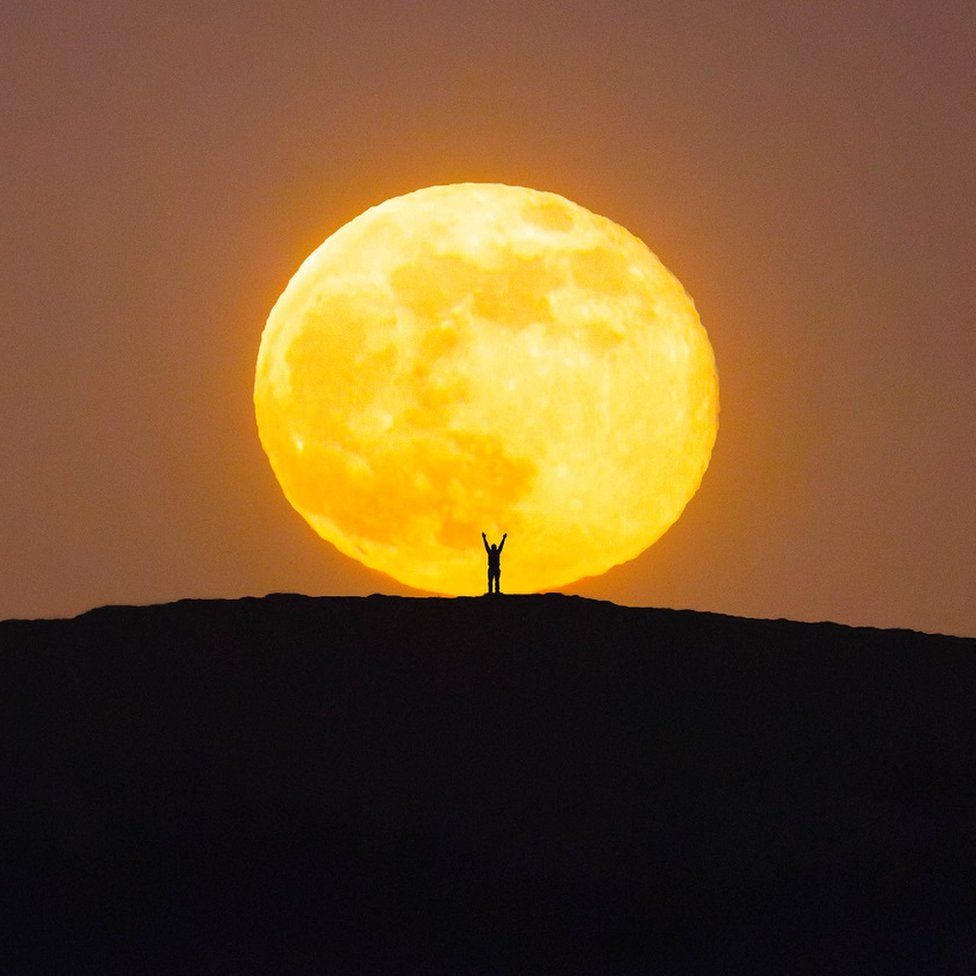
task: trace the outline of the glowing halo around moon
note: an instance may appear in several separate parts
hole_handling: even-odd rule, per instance
[[[470,183],[424,188],[371,208],[335,232],[305,260],[273,307],[264,330],[257,361],[254,397],[260,439],[286,497],[318,534],[344,553],[415,588],[446,594],[475,594],[485,590],[485,561],[480,535],[510,534],[502,565],[502,588],[513,593],[562,586],[637,556],[669,528],[699,487],[717,433],[718,387],[713,353],[692,301],[680,284],[644,244],[620,226],[553,193],[499,184]]]

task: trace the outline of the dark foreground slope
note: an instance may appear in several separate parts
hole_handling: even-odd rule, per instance
[[[0,623],[0,974],[58,973],[561,974],[600,976],[671,974],[971,974],[976,956],[976,641],[622,607],[567,597],[510,597],[493,600],[325,599],[278,597],[96,610],[74,620]]]

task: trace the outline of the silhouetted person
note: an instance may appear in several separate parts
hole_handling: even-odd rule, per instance
[[[507,537],[507,533],[503,534],[500,544],[491,544],[490,547],[485,534],[486,533],[482,532],[482,537],[488,560],[488,593],[500,593],[500,561],[501,553]]]

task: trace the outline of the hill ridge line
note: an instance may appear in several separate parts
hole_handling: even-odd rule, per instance
[[[262,596],[248,595],[237,597],[185,597],[157,603],[140,604],[112,603],[89,608],[71,616],[60,617],[10,618],[0,621],[0,635],[5,625],[62,625],[111,613],[166,611],[184,607],[228,607],[234,605],[273,604],[287,601],[322,605],[333,604],[398,603],[408,605],[473,606],[482,604],[494,613],[503,607],[529,603],[588,605],[598,608],[643,615],[647,614],[719,625],[732,623],[752,627],[815,629],[824,628],[865,635],[913,636],[968,643],[976,649],[976,637],[917,630],[911,628],[848,624],[828,619],[808,621],[782,617],[769,618],[741,616],[712,611],[681,608],[631,605],[575,594],[553,593],[504,594],[499,597],[473,596],[411,596],[376,592],[371,594],[316,595],[274,590]]]

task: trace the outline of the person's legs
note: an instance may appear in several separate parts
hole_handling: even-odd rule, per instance
[[[495,576],[495,592],[500,595],[500,569]]]

